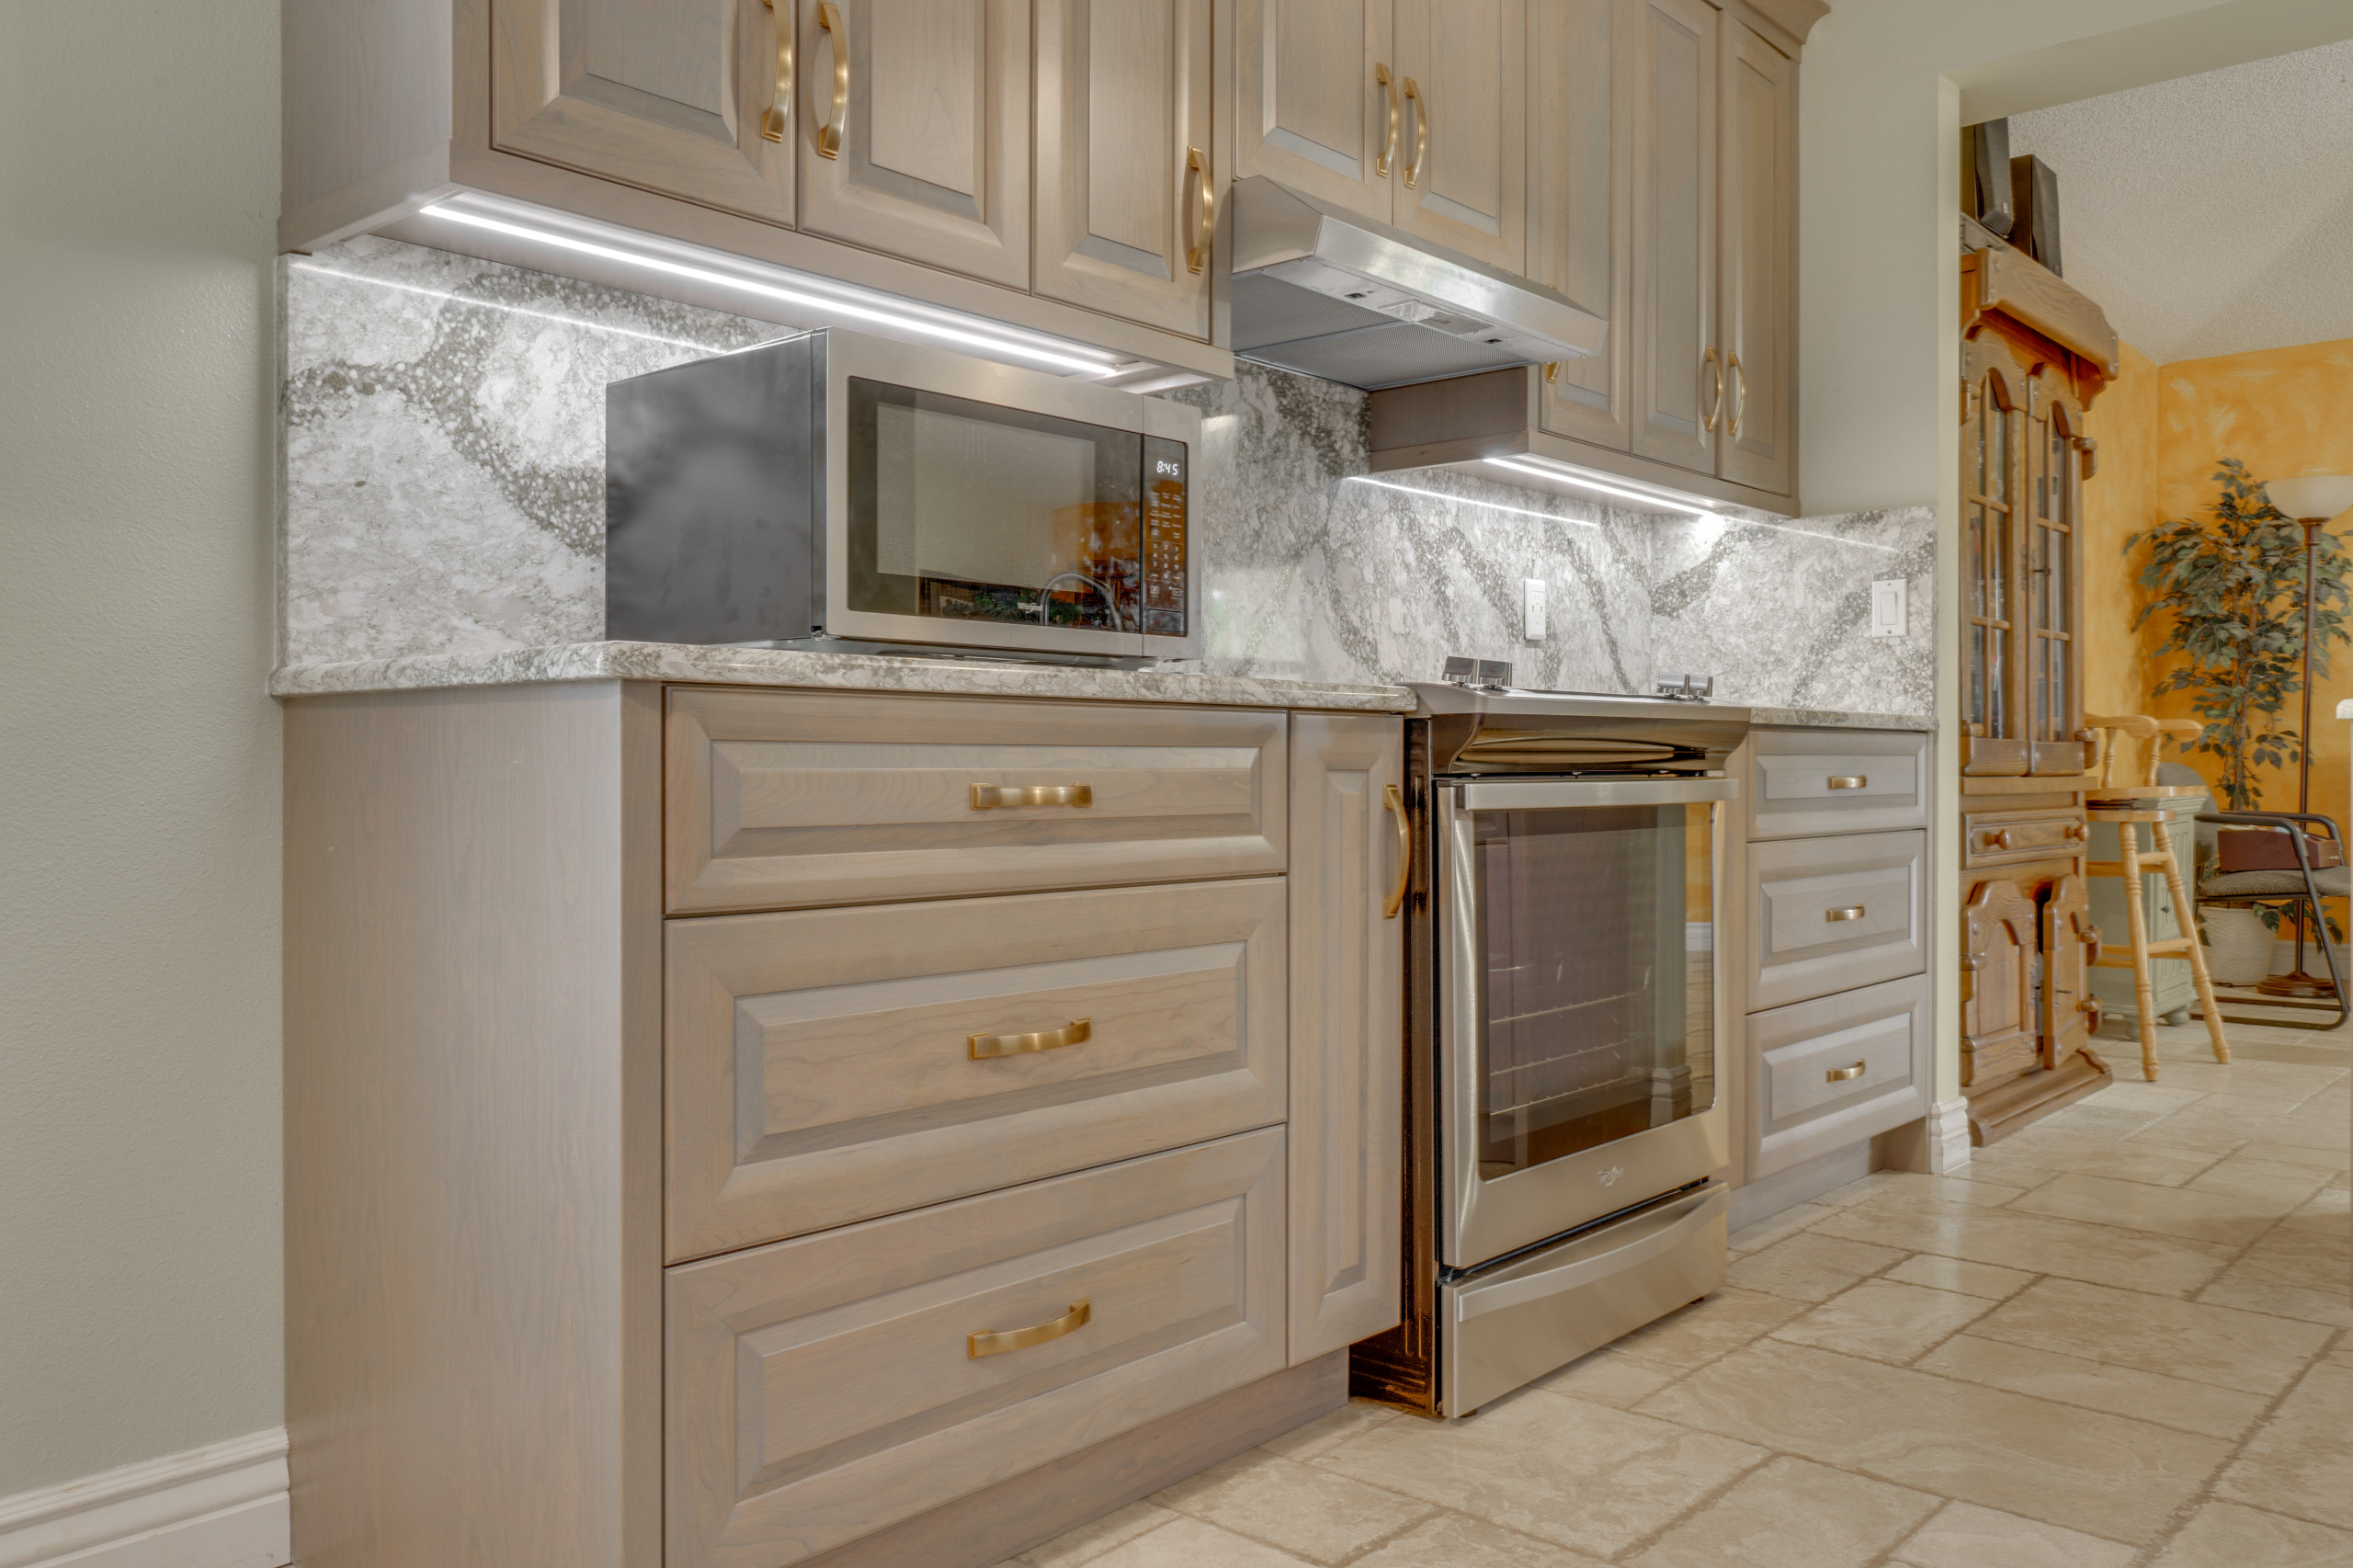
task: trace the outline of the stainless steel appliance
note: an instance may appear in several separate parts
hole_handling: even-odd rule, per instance
[[[607,389],[607,637],[620,640],[858,649],[920,646],[1114,664],[1199,654],[1198,582],[1188,541],[1191,466],[1201,431],[1199,411],[1164,400],[945,352],[827,328],[617,382]]]
[[[1484,665],[1462,684],[1416,686],[1422,710],[1409,724],[1409,809],[1417,831],[1408,929],[1408,1121],[1405,1323],[1355,1347],[1355,1392],[1437,1415],[1461,1415],[1714,1289],[1723,1281],[1728,1128],[1718,1091],[1724,1018],[1713,975],[1728,814],[1737,789],[1722,764],[1747,731],[1747,710],[1681,699],[1515,690]]]

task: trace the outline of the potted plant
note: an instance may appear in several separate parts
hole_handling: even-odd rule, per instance
[[[2220,759],[2217,790],[2228,810],[2256,810],[2261,796],[2256,771],[2295,763],[2305,739],[2277,718],[2301,681],[2305,539],[2299,525],[2274,508],[2239,459],[2225,459],[2214,473],[2220,493],[2207,518],[2177,518],[2133,534],[2125,543],[2127,554],[2145,542],[2150,556],[2138,579],[2148,597],[2132,622],[2135,631],[2162,610],[2170,619],[2157,656],[2179,655],[2181,661],[2155,687],[2155,694],[2184,691],[2204,729],[2190,749]],[[2268,971],[2276,912],[2216,907],[2200,911],[2217,979],[2243,984],[2260,980]],[[2325,676],[2329,644],[2346,635],[2345,612],[2353,564],[2334,537],[2321,534],[2313,563],[2313,671]]]

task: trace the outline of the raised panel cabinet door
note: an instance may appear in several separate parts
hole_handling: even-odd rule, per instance
[[[1392,188],[1401,153],[1403,96],[1391,50],[1392,0],[1236,0],[1234,156],[1236,178],[1265,175],[1295,190],[1384,224],[1392,217]]]
[[[1698,472],[1714,473],[1716,442],[1725,395],[1722,352],[1715,333],[1719,13],[1703,0],[1637,0],[1634,40],[1632,367],[1633,452]]]
[[[1391,791],[1402,789],[1403,726],[1397,718],[1301,714],[1293,718],[1290,1133],[1290,1364],[1296,1365],[1392,1326],[1402,1318],[1403,910],[1392,910],[1392,896],[1405,861],[1404,802],[1391,805]]]
[[[1392,197],[1393,226],[1514,274],[1527,270],[1526,114],[1528,0],[1397,0],[1394,25],[1401,110],[1400,142]]]
[[[995,283],[1026,289],[1030,280],[1030,8],[1025,0],[800,0],[801,105],[797,119],[802,228]]]
[[[2088,972],[2101,935],[2093,925],[2086,881],[2082,877],[2068,873],[2055,880],[2041,907],[2041,927],[2044,975],[2041,1027],[2043,1064],[2056,1068],[2090,1043],[2089,1010],[2093,1006]]]
[[[496,148],[782,225],[795,222],[795,170],[790,127],[794,0],[492,0],[492,140]]]
[[[1631,442],[1631,182],[1632,33],[1638,0],[1541,0],[1529,12],[1528,69],[1529,276],[1610,324],[1600,353],[1543,366],[1539,403],[1540,427],[1622,452]]]
[[[1212,165],[1210,0],[1039,0],[1036,10],[1035,289],[1042,294],[1199,339],[1209,336],[1212,208],[1217,194]]]
[[[2040,1065],[2033,969],[2038,945],[2036,903],[2010,881],[1980,883],[1965,904],[1963,925],[1961,1045],[1961,1086],[1980,1089]]]
[[[1794,490],[1794,332],[1797,66],[1744,24],[1729,19],[1722,25],[1719,255],[1721,331],[1727,390],[1717,462],[1719,476],[1776,494]]]

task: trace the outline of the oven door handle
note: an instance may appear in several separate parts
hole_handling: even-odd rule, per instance
[[[1455,784],[1459,809],[1471,812],[1699,803],[1738,800],[1738,781],[1729,778],[1649,778],[1553,780],[1484,778]]]
[[[1457,1322],[1569,1291],[1635,1266],[1680,1245],[1697,1232],[1729,1211],[1728,1189],[1718,1187],[1706,1191],[1681,1214],[1616,1248],[1536,1273],[1463,1292],[1457,1303]]]

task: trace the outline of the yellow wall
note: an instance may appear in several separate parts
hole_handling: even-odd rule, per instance
[[[2087,412],[2087,431],[2097,442],[2097,472],[2084,485],[2085,699],[2086,711],[2097,715],[2148,712],[2147,655],[2163,633],[2152,625],[2136,636],[2131,626],[2143,597],[2137,582],[2146,549],[2126,554],[2125,540],[2157,519],[2159,368],[2148,357],[2126,344],[2121,350],[2122,371]]]

